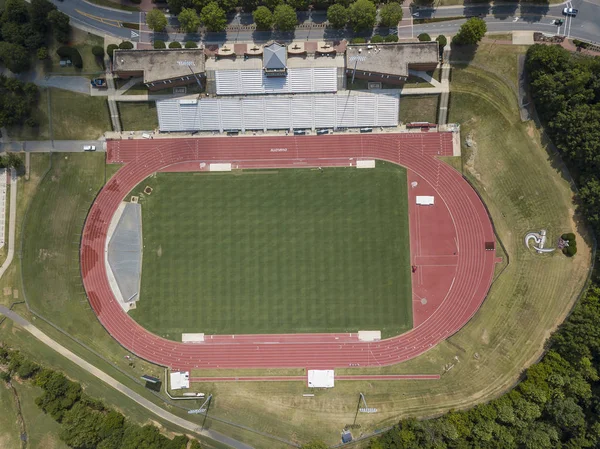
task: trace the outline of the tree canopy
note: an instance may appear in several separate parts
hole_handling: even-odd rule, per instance
[[[330,25],[335,28],[341,28],[345,27],[348,21],[349,17],[347,8],[340,4],[334,4],[329,7],[327,11],[327,19]]]
[[[195,9],[191,8],[183,8],[178,15],[178,20],[182,29],[187,33],[191,33],[196,32],[199,27],[201,22],[199,17]]]
[[[349,6],[349,20],[352,27],[355,32],[366,31],[371,29],[375,26],[377,14],[377,11],[374,3],[369,0],[357,0]]]
[[[282,31],[290,31],[294,30],[297,24],[297,18],[296,11],[290,6],[286,4],[279,4],[275,9],[273,15],[274,23],[277,28]]]
[[[259,6],[253,13],[253,19],[256,25],[258,30],[269,30],[272,28],[274,20],[273,18],[273,14],[267,7],[263,6]]]
[[[380,10],[380,25],[387,27],[397,27],[398,23],[402,20],[403,14],[402,8],[399,2],[391,2],[384,5]]]
[[[161,31],[165,29],[168,23],[167,19],[164,13],[158,9],[154,9],[146,13],[146,23],[149,28],[154,31]]]
[[[208,4],[202,9],[201,14],[201,19],[208,31],[215,32],[219,32],[224,30],[227,24],[225,11],[217,4],[219,3],[213,1]]]
[[[453,39],[453,43],[461,45],[470,45],[478,43],[483,37],[487,31],[487,26],[484,20],[474,17],[467,20],[460,28],[458,32]]]

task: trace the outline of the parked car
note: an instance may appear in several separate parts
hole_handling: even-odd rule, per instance
[[[554,20],[554,24],[557,26],[562,26],[564,24],[564,20],[562,19],[556,19],[558,20]]]
[[[563,14],[567,16],[571,16],[575,17],[578,13],[578,10],[573,8],[564,8],[563,10]]]
[[[83,148],[84,151],[96,151],[96,146],[94,145],[84,145]]]

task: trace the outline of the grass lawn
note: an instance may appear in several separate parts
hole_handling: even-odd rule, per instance
[[[151,131],[158,128],[158,119],[155,102],[143,102],[139,103],[121,102],[117,102],[123,131],[127,131],[146,130]]]
[[[302,442],[318,437],[330,444],[339,443],[339,429],[353,421],[359,392],[365,393],[369,406],[378,408],[377,414],[359,414],[360,431],[366,434],[396,423],[401,416],[432,416],[453,409],[466,408],[498,396],[515,384],[525,367],[537,360],[550,333],[564,318],[582,288],[590,263],[590,248],[586,244],[573,260],[558,254],[540,256],[525,249],[522,238],[530,230],[546,228],[553,239],[562,232],[581,231],[580,223],[574,214],[573,193],[558,164],[550,154],[533,124],[520,122],[515,93],[495,73],[512,64],[522,49],[514,46],[498,55],[490,45],[482,44],[480,49],[489,59],[476,54],[476,61],[491,68],[489,72],[475,67],[454,70],[449,122],[461,122],[462,141],[470,131],[477,146],[476,153],[463,151],[464,172],[483,197],[490,212],[497,231],[506,248],[510,263],[495,281],[485,302],[473,318],[461,331],[418,358],[398,365],[382,368],[337,369],[335,373],[443,373],[440,381],[358,382],[337,382],[334,389],[316,392],[315,398],[305,399],[300,394],[308,391],[302,383],[215,383],[193,384],[196,391],[211,391],[218,399],[212,413],[282,436],[292,435]],[[222,370],[209,375],[237,376],[237,371]],[[445,364],[454,364],[453,370],[443,374]]]
[[[60,440],[58,435],[61,427],[51,416],[44,413],[35,403],[34,400],[42,394],[42,389],[38,387],[33,386],[31,382],[14,382],[20,400],[22,413],[28,437],[28,448],[33,449],[66,449],[69,447]]]
[[[92,53],[92,46],[104,46],[104,38],[75,28],[71,28],[70,42],[69,46],[76,48],[82,57],[83,67],[80,69],[73,66],[65,67],[60,67],[60,57],[56,52],[59,47],[63,45],[58,42],[53,40],[48,49],[49,58],[42,62],[38,62],[40,68],[46,73],[51,73],[55,75],[77,75],[86,76],[92,78],[96,75],[104,74],[104,68],[103,61],[96,58]]]
[[[252,171],[233,174],[159,174],[141,183],[131,194],[141,195],[144,247],[141,293],[137,307],[130,315],[150,331],[178,341],[182,332],[200,332],[222,334],[300,332],[353,332],[363,329],[379,329],[386,335],[398,334],[412,327],[412,318],[406,180],[405,170],[391,164],[379,163],[375,170],[344,168],[317,170]],[[144,196],[142,190],[147,186],[153,187],[152,195]]]
[[[433,85],[421,78],[410,74],[404,86],[404,88],[430,88],[434,87]]]
[[[99,323],[87,300],[82,284],[79,266],[79,244],[82,227],[89,208],[98,191],[112,172],[112,166],[106,167],[103,153],[53,153],[51,169],[44,176],[44,171],[35,174],[40,183],[27,211],[24,230],[25,237],[22,243],[22,267],[23,285],[30,307],[92,349],[104,355],[109,362],[135,377],[147,372],[160,377],[162,369],[138,360],[131,367],[124,356],[130,354],[114,341]],[[44,170],[48,169],[48,155],[38,155],[45,158]],[[51,331],[41,326],[45,323],[38,320],[38,324],[46,333]]]
[[[401,96],[400,101],[399,120],[404,123],[415,122],[424,122],[437,123],[437,118],[439,98],[439,94],[433,95],[409,95]]]
[[[20,447],[20,429],[17,420],[17,415],[18,413],[13,393],[9,387],[4,382],[0,382],[0,410],[3,410],[0,414],[0,448],[16,448]]]
[[[29,140],[51,140],[51,127],[54,140],[61,140],[97,139],[107,130],[112,129],[107,101],[105,97],[95,97],[54,88],[40,89],[40,98],[36,109],[33,114],[39,123],[38,127],[32,128],[25,125],[18,127],[9,128],[9,136],[14,139]],[[48,100],[50,104],[51,126],[48,112]]]

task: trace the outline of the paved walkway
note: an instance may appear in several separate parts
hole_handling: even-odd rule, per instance
[[[163,409],[108,375],[58,343],[22,317],[4,306],[0,306],[0,313],[4,315],[26,330],[37,339],[94,376],[131,399],[157,416],[179,427],[191,432],[202,435],[214,440],[237,449],[253,449],[252,446],[247,445],[218,432],[211,430],[203,430],[198,424],[188,421],[173,414]]]
[[[0,278],[2,277],[12,262],[14,255],[16,224],[17,191],[17,177],[15,169],[10,169],[10,209],[9,224],[8,251],[6,259],[0,268]]]
[[[443,62],[441,68],[441,81],[442,89],[438,113],[438,124],[443,125],[447,123],[449,96],[450,87],[449,78],[450,71],[451,65],[447,62]],[[446,51],[444,55],[443,61],[448,61],[449,51]]]
[[[119,111],[115,99],[115,84],[113,74],[111,71],[111,63],[108,55],[105,59],[106,75],[106,80],[108,88],[107,90],[109,111],[110,113],[113,131],[117,132],[121,132],[121,124],[119,115]]]

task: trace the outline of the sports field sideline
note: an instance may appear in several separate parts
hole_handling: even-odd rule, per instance
[[[404,332],[412,327],[412,316],[406,170],[395,165],[378,162],[376,169],[364,170],[345,168],[246,171],[239,173],[160,173],[144,181],[131,194],[141,196],[144,249],[140,301],[130,315],[151,332],[179,341],[181,332],[203,332],[209,334],[336,332],[377,329],[387,336]],[[153,187],[150,196],[142,193],[146,186]]]

